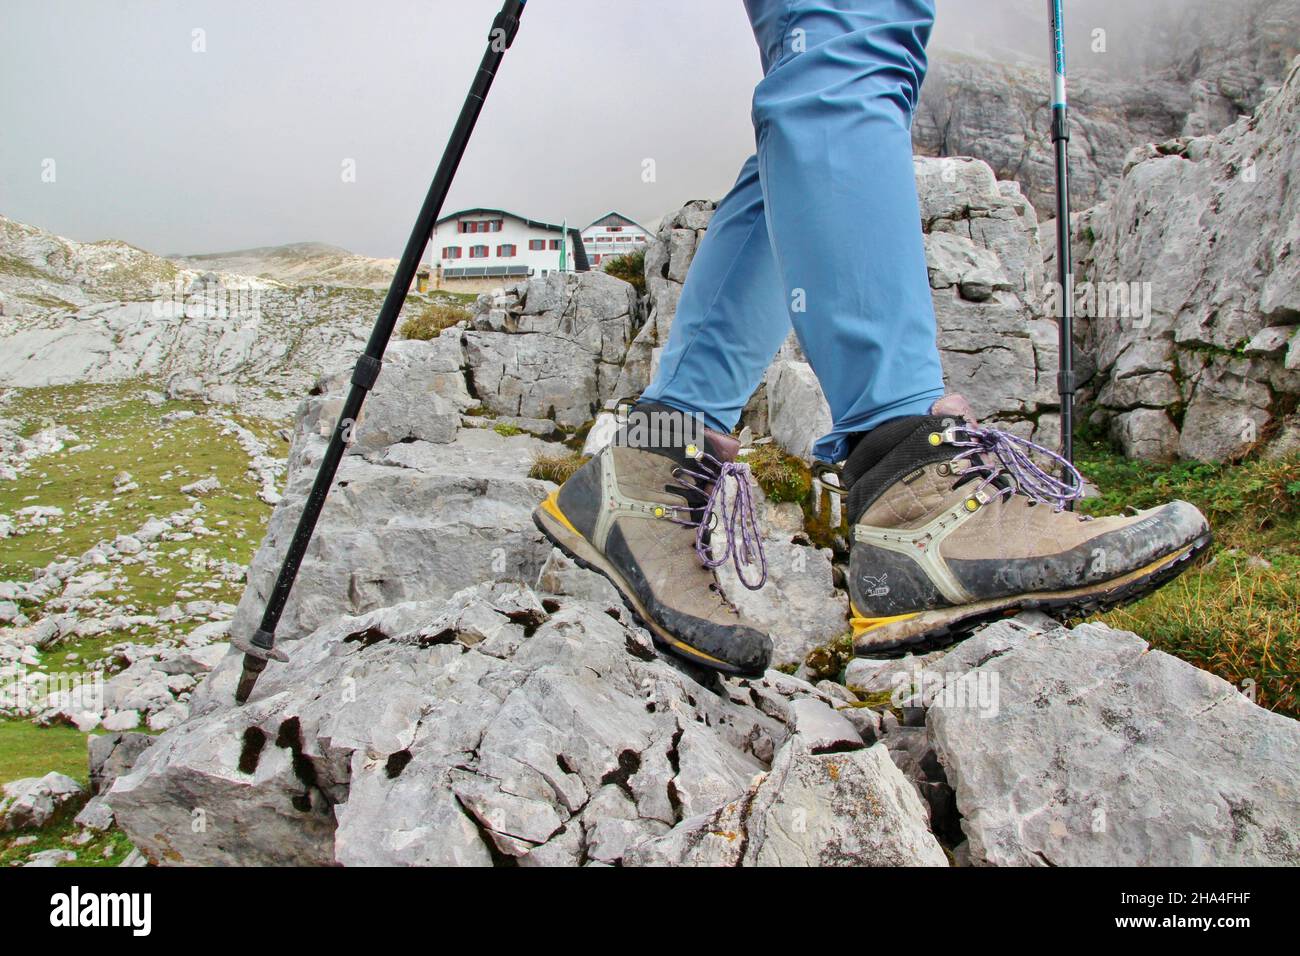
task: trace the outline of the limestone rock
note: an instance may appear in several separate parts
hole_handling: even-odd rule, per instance
[[[1180,866],[1213,865],[1296,865],[1300,860],[1300,723],[1258,707],[1225,681],[1151,647],[1137,636],[1096,624],[1045,630],[1014,621],[991,626],[943,657],[924,684],[929,702],[926,725],[955,794],[972,861],[978,864]]]
[[[535,418],[551,418],[562,427],[574,428],[590,420],[607,399],[615,397],[615,386],[631,337],[636,305],[635,290],[628,284],[601,271],[567,276],[559,273],[529,280],[505,296],[503,328],[495,331],[485,318],[490,311],[481,302],[474,329],[465,333],[467,363],[475,391],[484,405],[496,413]]]
[[[527,477],[535,456],[549,446],[528,435],[505,437],[486,429],[459,429],[454,441],[438,443],[419,438],[381,447],[366,441],[345,457],[317,527],[277,634],[278,641],[294,641],[330,618],[411,600],[445,598],[467,585],[492,580],[534,581],[551,548],[531,522],[531,512],[553,485]],[[295,431],[284,498],[272,514],[265,539],[248,570],[249,583],[230,626],[235,639],[250,637],[259,623],[262,610],[323,454],[330,402],[346,378],[336,377],[322,381],[326,391],[305,401]],[[400,421],[389,402],[405,408],[405,400],[377,390],[368,403],[368,420]]]
[[[252,699],[241,709],[231,702],[240,662],[230,656],[195,694],[192,719],[166,732],[106,796],[119,824],[149,859],[164,863],[451,864],[621,862],[636,845],[742,795],[788,737],[792,700],[832,700],[802,681],[772,671],[764,680],[721,682],[656,654],[646,633],[612,618],[601,604],[549,597],[544,605],[521,585],[495,584],[466,589],[448,602],[409,603],[330,621],[292,647],[289,663],[268,667]],[[789,798],[830,826],[849,827],[884,859],[914,859],[914,805],[902,806],[897,783],[876,784],[884,766],[879,759],[834,755],[846,768],[838,788],[822,757],[787,773],[800,787]],[[816,802],[829,788],[845,806],[870,787],[883,804],[865,804],[842,822]],[[495,617],[511,639],[483,638],[485,620]],[[207,830],[196,833],[187,821],[197,806],[206,808]],[[803,774],[820,773],[818,789]]]
[[[883,745],[835,754],[813,754],[796,735],[777,755],[770,772],[738,799],[730,800],[707,815],[685,820],[666,835],[639,845],[624,862],[628,865],[749,866],[947,866],[946,856],[928,828],[927,811],[914,790],[891,761]]]
[[[1101,420],[1113,419],[1112,430],[1128,455],[1150,458],[1235,459],[1260,444],[1300,391],[1300,373],[1286,366],[1287,347],[1300,307],[1300,260],[1290,251],[1299,240],[1300,200],[1287,185],[1298,169],[1300,129],[1293,120],[1300,107],[1300,59],[1280,89],[1255,112],[1214,136],[1178,139],[1134,151],[1113,199],[1081,216],[1076,226],[1080,276],[1091,294],[1079,324],[1079,347],[1098,372],[1091,385]],[[1185,408],[1180,431],[1159,417],[1175,405]]]
[[[63,774],[51,772],[40,778],[26,778],[3,784],[0,794],[0,832],[43,827],[61,813],[79,806],[87,796],[80,784]]]

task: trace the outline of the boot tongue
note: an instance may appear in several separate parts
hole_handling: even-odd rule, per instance
[[[736,438],[705,427],[696,418],[668,406],[656,403],[639,403],[629,412],[622,437],[627,447],[636,447],[662,455],[681,465],[695,459],[701,450],[722,462],[734,462],[741,446]]]

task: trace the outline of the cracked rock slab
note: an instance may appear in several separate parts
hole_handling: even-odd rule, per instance
[[[790,735],[790,716],[808,699],[825,708],[832,699],[805,682],[773,671],[762,680],[722,682],[657,655],[645,633],[610,616],[602,605],[566,598],[539,599],[524,585],[500,583],[470,587],[447,600],[408,603],[331,621],[290,647],[290,661],[268,668],[245,707],[231,703],[241,661],[230,655],[194,693],[192,719],[164,733],[105,797],[120,825],[151,861],[176,864],[535,865],[620,864],[636,846],[742,795]],[[206,826],[190,825],[200,809]]]
[[[686,820],[667,835],[639,845],[625,859],[625,865],[692,866],[947,866],[947,858],[928,826],[928,813],[913,787],[892,762],[884,745],[844,753],[814,754],[798,734],[778,752],[771,769],[743,795],[702,816]]]
[[[1044,631],[1018,620],[990,626],[936,663],[933,672],[966,682],[966,704],[957,693],[935,703],[932,685],[927,721],[932,741],[956,795],[972,863],[1000,865],[1130,865],[1135,866],[1298,865],[1300,853],[1300,723],[1258,707],[1225,681],[1156,649],[1135,635],[1096,624]],[[993,690],[995,708],[971,704],[977,693]]]

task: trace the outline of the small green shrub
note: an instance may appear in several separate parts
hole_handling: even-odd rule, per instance
[[[631,284],[637,291],[638,295],[646,294],[645,271],[645,249],[641,248],[635,252],[615,257],[605,261],[604,266],[605,272]]]
[[[809,497],[811,490],[811,472],[801,460],[787,454],[775,442],[755,446],[744,459],[749,466],[755,480],[772,503],[794,502],[802,504]]]

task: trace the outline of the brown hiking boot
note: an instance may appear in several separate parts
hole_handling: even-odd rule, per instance
[[[853,533],[849,576],[856,653],[881,656],[942,646],[969,634],[976,626],[1022,609],[1037,609],[1060,619],[1074,618],[1119,606],[1147,595],[1182,572],[1211,542],[1206,518],[1191,504],[1178,501],[1131,515],[1089,518],[1064,509],[1081,495],[1082,478],[1053,453],[1002,431],[976,426],[961,396],[948,396],[929,415],[904,417],[887,422],[860,438],[844,467],[848,517]],[[1044,455],[1066,469],[1068,480],[1055,479],[1029,459],[1030,452]]]
[[[761,676],[770,662],[772,643],[765,633],[744,623],[735,607],[725,597],[712,570],[731,559],[748,587],[761,587],[767,574],[752,506],[747,466],[736,464],[737,440],[702,427],[682,428],[683,414],[663,405],[637,405],[615,439],[536,509],[533,522],[553,543],[581,565],[605,575],[662,647],[692,662],[730,675]],[[734,495],[726,491],[727,477],[736,478]],[[758,584],[749,583],[755,574],[748,566],[758,564]]]

